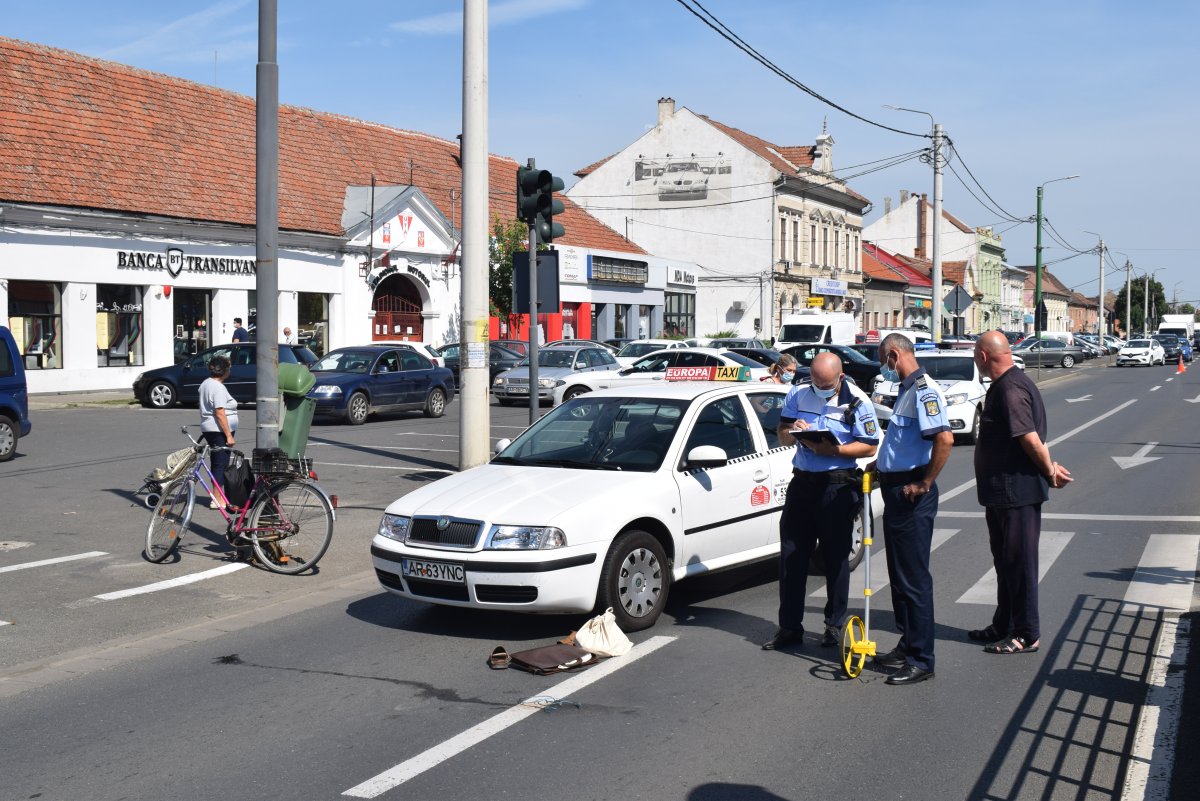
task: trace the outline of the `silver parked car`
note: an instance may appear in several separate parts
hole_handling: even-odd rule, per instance
[[[1022,358],[1026,367],[1045,366],[1058,366],[1069,368],[1084,360],[1084,352],[1081,347],[1067,344],[1061,340],[1053,339],[1045,339],[1037,340],[1029,337],[1012,348],[1013,354]]]
[[[602,345],[591,346],[557,345],[538,350],[538,381],[537,394],[540,401],[552,401],[555,387],[560,385],[566,377],[575,373],[618,369],[620,365],[613,354]],[[528,364],[505,371],[495,377],[492,386],[492,393],[500,405],[512,405],[519,402],[527,402],[530,394]]]

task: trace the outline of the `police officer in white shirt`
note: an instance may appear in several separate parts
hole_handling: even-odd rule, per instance
[[[875,455],[880,435],[872,404],[866,394],[843,375],[841,359],[834,353],[822,352],[811,362],[811,383],[794,386],[786,397],[777,432],[781,446],[796,444],[792,476],[780,522],[781,545],[779,631],[761,647],[767,651],[798,645],[802,642],[806,587],[810,555],[818,539],[826,576],[827,602],[824,609],[824,645],[835,645],[840,639],[840,629],[848,605],[849,573],[848,559],[852,546],[853,525],[862,505],[862,474],[856,460]],[[829,441],[810,439],[818,430],[832,435]],[[793,436],[805,431],[815,432],[811,435]]]

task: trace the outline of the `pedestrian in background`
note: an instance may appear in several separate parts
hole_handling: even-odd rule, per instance
[[[249,336],[247,330],[242,326],[243,322],[242,318],[238,317],[233,319],[235,329],[232,335],[232,342],[249,342]]]
[[[779,384],[785,384],[790,385],[794,379],[797,365],[796,359],[789,354],[782,354],[778,360],[768,368],[768,376],[761,380],[764,381]]]
[[[900,668],[886,680],[891,685],[914,684],[934,677],[934,608],[932,578],[929,568],[932,534],[938,507],[938,488],[935,482],[954,445],[944,396],[939,386],[929,379],[916,359],[913,342],[902,334],[892,333],[883,339],[878,350],[883,380],[901,384],[889,424],[880,447],[877,463],[880,488],[884,503],[883,524],[894,614],[901,639],[893,650],[875,657],[875,664],[888,669]]]
[[[199,407],[201,415],[201,434],[211,447],[235,446],[235,433],[238,424],[237,403],[224,385],[230,369],[230,359],[217,355],[208,361],[209,376],[199,387]],[[223,479],[230,455],[228,451],[214,449],[211,453],[210,463],[214,481],[213,496],[210,500],[210,508],[216,509],[224,506]]]
[[[869,398],[851,381],[845,380],[839,356],[827,352],[818,354],[811,364],[811,384],[793,385],[784,402],[777,431],[780,446],[797,445],[790,482],[780,522],[779,630],[761,648],[773,650],[801,644],[810,553],[819,539],[826,580],[823,645],[832,646],[840,640],[840,629],[848,604],[849,576],[848,558],[852,547],[853,524],[862,504],[862,474],[856,459],[874,456],[879,441],[877,421]],[[805,431],[828,431],[835,442],[799,440],[793,434]]]
[[[285,344],[293,345],[296,344],[296,339],[290,327],[285,326],[283,330],[283,337]]]
[[[983,504],[998,585],[996,610],[991,625],[968,633],[971,640],[988,643],[983,650],[993,654],[1035,653],[1040,647],[1040,622],[1038,608],[1038,557],[1042,503],[1049,498],[1049,488],[1061,488],[1073,480],[1068,470],[1052,460],[1045,442],[1047,431],[1045,408],[1038,388],[1023,371],[1014,367],[1010,345],[1002,333],[994,330],[981,336],[974,347],[974,359],[982,374],[992,380],[985,400],[974,460],[979,504]]]

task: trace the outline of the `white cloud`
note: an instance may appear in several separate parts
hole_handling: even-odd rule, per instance
[[[250,4],[252,0],[223,0],[204,9],[167,23],[133,40],[108,50],[100,55],[105,58],[120,60],[136,53],[140,62],[151,56],[174,61],[193,61],[211,59],[214,50],[225,56],[242,57],[247,51],[256,52],[257,42],[257,23],[231,25],[229,19]],[[240,38],[248,32],[252,33],[249,38]]]
[[[578,9],[587,5],[590,0],[508,0],[488,5],[489,27],[508,25],[543,16]],[[462,11],[453,11],[392,23],[389,28],[405,33],[436,35],[461,33],[463,25]]]

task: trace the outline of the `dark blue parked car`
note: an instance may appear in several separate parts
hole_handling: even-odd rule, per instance
[[[156,408],[169,408],[178,403],[197,403],[200,384],[209,377],[208,363],[216,354],[228,358],[232,366],[224,384],[234,399],[240,403],[255,403],[257,371],[256,362],[256,342],[227,344],[211,347],[176,365],[149,370],[138,375],[133,384],[134,395],[144,406]],[[300,345],[279,344],[279,363],[298,363],[310,366],[318,359],[307,347]]]
[[[330,352],[310,368],[316,377],[316,384],[308,396],[316,401],[316,415],[340,417],[352,425],[362,425],[373,412],[422,410],[427,417],[441,417],[454,394],[455,383],[453,374],[448,368],[436,367],[428,358],[413,350],[383,344],[339,349]]]
[[[19,350],[8,327],[0,326],[0,462],[11,460],[15,454],[18,440],[31,432],[31,424],[28,415],[28,395],[24,367]]]

